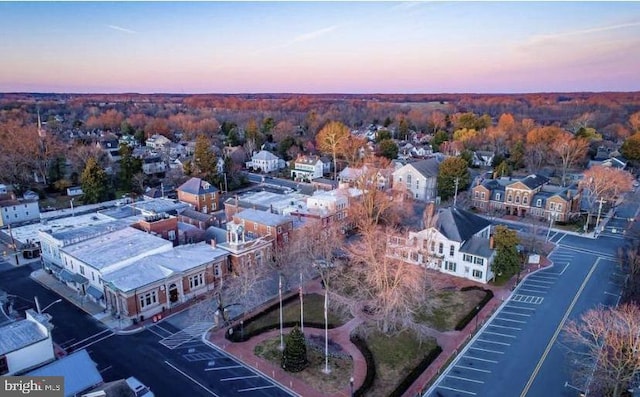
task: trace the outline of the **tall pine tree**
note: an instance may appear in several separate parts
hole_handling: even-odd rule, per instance
[[[287,337],[282,357],[282,368],[289,372],[299,372],[305,369],[308,365],[307,353],[306,348],[306,344],[304,335],[300,330],[298,326],[295,326]]]

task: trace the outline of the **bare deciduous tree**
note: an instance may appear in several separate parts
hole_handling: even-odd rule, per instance
[[[598,307],[583,314],[578,321],[569,321],[564,328],[564,335],[572,348],[571,354],[578,357],[574,362],[574,369],[575,383],[583,386],[590,394],[597,392],[615,397],[619,397],[640,374],[640,307],[632,304],[624,304],[614,308]]]

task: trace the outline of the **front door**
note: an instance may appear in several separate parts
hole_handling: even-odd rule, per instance
[[[169,288],[169,300],[172,304],[177,302],[179,299],[179,293],[176,284],[171,284],[171,286]]]

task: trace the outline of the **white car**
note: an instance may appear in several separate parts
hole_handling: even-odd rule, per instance
[[[125,380],[133,392],[134,391],[136,397],[155,397],[154,393],[146,386],[142,383],[135,377],[130,377]]]

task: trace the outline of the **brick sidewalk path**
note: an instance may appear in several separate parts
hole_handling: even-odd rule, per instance
[[[254,355],[254,347],[265,340],[279,337],[279,330],[273,330],[256,336],[245,342],[239,343],[232,343],[224,337],[227,327],[210,332],[208,339],[213,343],[246,364],[262,372],[276,381],[304,397],[350,397],[350,387],[347,383],[339,392],[329,395],[314,389],[296,377],[291,375],[275,364]],[[459,352],[475,331],[477,321],[471,321],[463,330],[440,332],[433,329],[432,336],[436,338],[443,351],[437,358],[403,395],[406,397],[412,397],[419,396],[426,387],[443,369],[450,357]],[[366,363],[361,353],[350,341],[350,336],[353,330],[363,322],[362,318],[355,317],[344,325],[328,331],[329,339],[339,344],[353,358],[353,367],[354,389],[358,388],[363,382],[366,376]],[[504,285],[499,287],[477,284],[482,287],[490,289],[494,292],[494,298],[489,301],[478,314],[477,323],[479,328],[509,297],[516,281],[514,277]],[[476,284],[467,280],[448,277],[447,283],[457,288]],[[545,258],[540,266],[536,265],[530,265],[522,271],[523,277],[533,271],[551,264]],[[318,281],[308,285],[304,293],[315,293],[324,294]],[[304,335],[315,335],[324,336],[324,330],[305,326]],[[286,328],[283,333],[288,334],[291,328]]]

